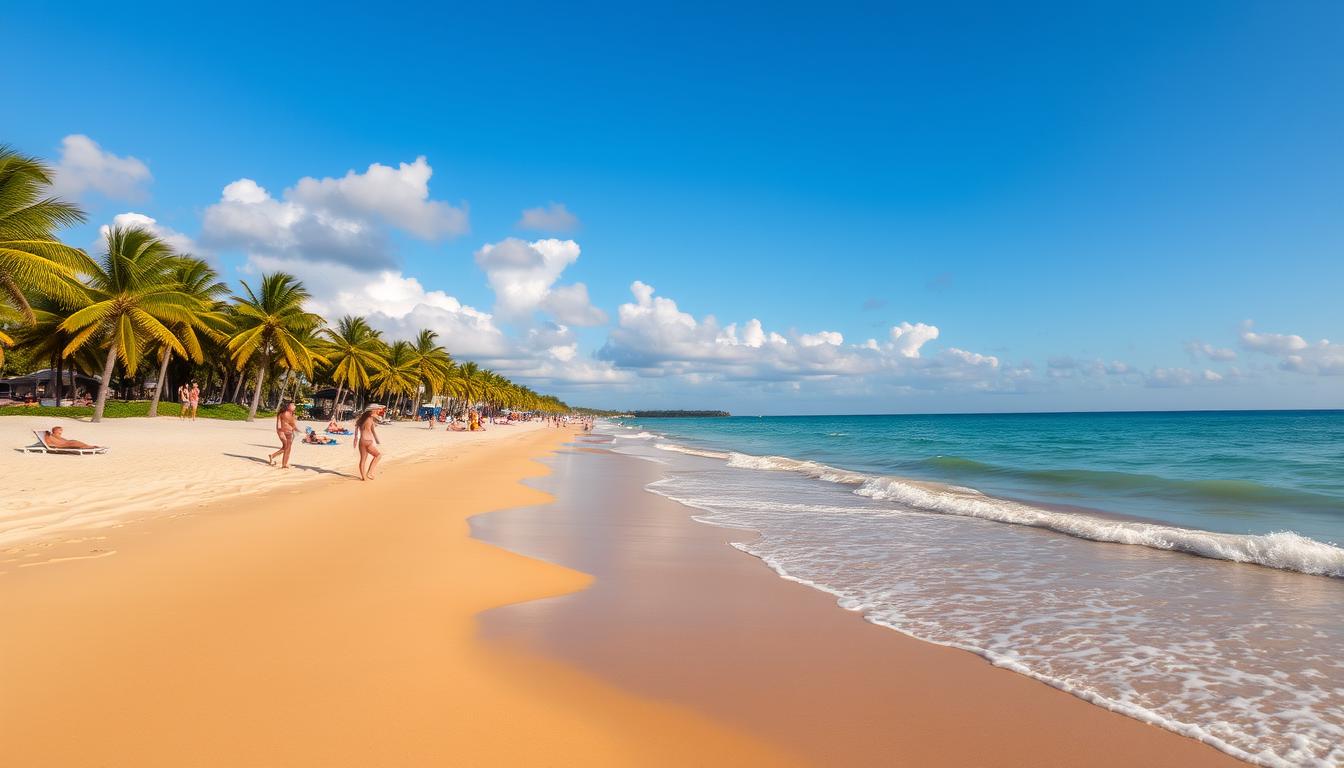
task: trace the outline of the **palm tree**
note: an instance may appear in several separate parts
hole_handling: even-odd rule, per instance
[[[339,386],[331,417],[336,418],[346,389],[354,391],[369,388],[371,372],[378,367],[383,359],[385,348],[379,333],[370,327],[364,318],[348,315],[339,319],[335,328],[324,328],[325,346],[323,352],[332,365],[331,379]]]
[[[511,382],[501,375],[489,370],[481,372],[484,383],[483,399],[492,407],[486,409],[493,415],[502,407],[508,407],[511,403]]]
[[[85,252],[60,243],[53,235],[53,230],[82,222],[85,216],[78,207],[42,194],[52,181],[50,169],[38,159],[17,153],[8,146],[0,145],[0,314],[12,322],[32,323],[36,318],[28,297],[32,294],[45,294],[70,302],[78,302],[80,293],[75,280],[77,273],[90,271],[91,263]],[[4,347],[14,344],[14,339],[0,330],[0,365],[4,360]]]
[[[465,408],[469,409],[482,399],[485,391],[484,373],[475,362],[467,362],[457,366],[455,372],[455,389]]]
[[[418,414],[421,389],[428,395],[431,401],[444,386],[451,372],[453,365],[451,357],[445,348],[435,344],[438,334],[432,330],[422,329],[412,345],[412,360],[417,373],[417,384],[412,412]]]
[[[322,333],[324,329],[316,327],[299,328],[294,335],[297,344],[311,352],[314,365],[307,371],[301,373],[293,369],[287,369],[276,400],[298,400],[303,382],[312,383],[319,366],[328,366],[330,361],[325,354],[326,343]],[[292,395],[290,389],[292,385],[293,389]]]
[[[235,334],[228,343],[228,348],[237,370],[241,373],[250,362],[257,362],[257,377],[247,419],[253,422],[259,405],[263,384],[272,362],[279,361],[287,368],[311,375],[315,359],[314,350],[299,338],[322,324],[321,317],[303,310],[303,304],[309,297],[309,293],[297,279],[287,273],[277,272],[263,275],[258,291],[254,292],[244,280],[242,286],[246,295],[235,297],[236,323]]]
[[[35,322],[17,328],[14,337],[16,346],[25,349],[33,360],[46,360],[53,373],[52,397],[59,403],[64,394],[62,390],[67,364],[70,370],[86,373],[96,372],[101,363],[94,345],[87,345],[68,357],[65,352],[67,346],[73,338],[73,334],[62,330],[61,326],[74,311],[51,297],[38,295],[31,302]]]
[[[144,342],[149,341],[167,346],[179,354],[187,353],[171,328],[192,322],[193,315],[203,309],[196,298],[184,292],[172,273],[177,261],[168,245],[145,229],[113,227],[105,235],[106,250],[102,257],[89,265],[89,274],[79,308],[58,327],[73,336],[63,352],[68,355],[90,344],[107,344],[107,350],[92,421],[101,421],[115,365],[119,358],[128,372],[136,371]]]
[[[171,275],[179,284],[183,292],[194,297],[202,309],[192,314],[187,322],[173,325],[173,330],[186,352],[189,359],[198,363],[203,361],[204,355],[199,331],[208,337],[220,338],[223,334],[226,324],[225,315],[216,309],[229,290],[226,284],[218,280],[218,273],[202,260],[183,254],[178,258]],[[160,365],[156,388],[152,396],[148,416],[154,417],[158,416],[158,407],[165,384],[167,369],[174,350],[168,345],[160,345]]]
[[[372,374],[371,381],[374,386],[376,395],[390,398],[395,396],[399,399],[403,395],[408,395],[419,385],[418,372],[414,355],[414,347],[407,341],[397,341],[388,347],[380,365]]]

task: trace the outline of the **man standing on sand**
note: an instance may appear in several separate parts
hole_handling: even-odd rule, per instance
[[[177,391],[178,395],[178,401],[180,405],[179,414],[179,419],[183,420],[188,417],[189,401],[189,390],[186,384],[184,383],[179,386]]]

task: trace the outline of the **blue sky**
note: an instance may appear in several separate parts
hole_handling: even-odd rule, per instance
[[[282,267],[310,281],[322,312],[368,312],[392,335],[426,324],[441,331],[450,349],[581,404],[726,408],[743,413],[1038,410],[1222,407],[1344,407],[1344,152],[1344,5],[1210,2],[960,6],[831,4],[808,8],[682,4],[665,8],[501,4],[494,8],[245,7],[33,3],[7,12],[9,54],[0,81],[21,119],[7,120],[2,140],[63,166],[63,190],[86,206],[91,222],[67,237],[83,246],[119,214],[138,213],[215,262],[231,280]],[[533,228],[519,227],[522,211],[557,203],[570,213]],[[655,289],[638,301],[634,281]]]

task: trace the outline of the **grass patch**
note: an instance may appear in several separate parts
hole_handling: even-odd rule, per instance
[[[0,406],[0,416],[16,415],[25,416],[43,416],[77,418],[90,418],[93,414],[93,407],[62,406],[57,407]],[[239,421],[246,420],[248,409],[235,403],[200,405],[197,414],[199,418]],[[131,418],[148,416],[149,401],[107,401],[104,411],[104,418]],[[159,406],[159,416],[178,417],[182,411],[179,403],[161,402]],[[274,416],[274,412],[259,410],[258,418]]]

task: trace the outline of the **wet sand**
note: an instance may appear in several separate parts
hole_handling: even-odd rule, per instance
[[[509,549],[593,574],[596,582],[581,592],[492,610],[482,615],[482,633],[490,642],[572,663],[628,691],[692,708],[818,765],[1018,766],[1232,766],[1245,764],[1206,745],[1103,709],[1028,678],[990,665],[971,653],[926,643],[869,623],[837,606],[834,597],[779,577],[759,561],[728,546],[752,534],[695,523],[688,508],[642,489],[660,476],[658,465],[601,451],[595,439],[549,459],[557,472],[532,484],[557,496],[553,505],[500,511],[471,520],[474,535]]]

